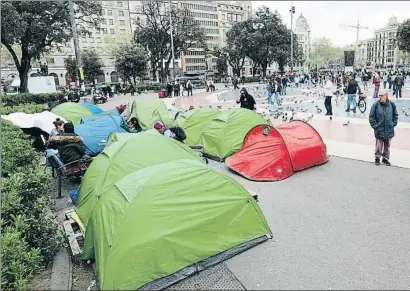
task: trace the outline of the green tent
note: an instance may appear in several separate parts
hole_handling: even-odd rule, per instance
[[[208,124],[203,130],[201,135],[200,142],[204,149],[204,154],[209,157],[221,161],[240,150],[246,135],[251,129],[260,124],[267,124],[266,120],[259,114],[251,110],[239,108],[231,109],[222,112],[210,122]]]
[[[79,103],[69,102],[65,102],[53,108],[51,111],[52,112],[57,115],[62,117],[68,121],[72,121],[73,124],[76,125],[81,123],[81,119],[84,117],[90,116],[94,115],[92,111],[87,107]]]
[[[207,108],[200,108],[196,109],[193,109],[178,115],[178,117],[175,122],[175,124],[183,128],[186,134],[187,139],[185,141],[186,144],[192,145],[199,144],[202,131],[211,120],[215,117],[221,113],[221,111],[217,109]]]
[[[135,116],[138,120],[140,125],[143,130],[152,129],[154,121],[155,122],[156,121],[154,116],[153,115],[155,110],[162,111],[167,111],[167,106],[162,100],[158,99],[157,100],[151,101],[135,101],[132,103],[131,110],[131,116]]]
[[[115,187],[111,187],[101,199],[90,219],[85,234],[84,259],[96,259],[100,290],[161,290],[197,272],[214,265],[269,239],[272,235],[264,215],[250,193],[232,178],[206,167],[203,163],[193,160],[179,160],[147,167],[124,176],[115,183]]]
[[[181,159],[193,159],[202,162],[202,160],[197,153],[184,144],[164,136],[153,130],[136,134],[129,138],[120,139],[104,149],[98,156],[94,158],[83,178],[79,190],[79,195],[76,207],[76,211],[83,223],[87,226],[87,222],[97,202],[106,191],[113,187],[116,182],[128,174],[145,167],[156,164]]]
[[[175,121],[176,116],[180,114],[180,111],[172,110],[161,111],[159,110],[155,110],[153,113],[152,120],[153,120],[151,129],[152,127],[153,129],[153,124],[155,121],[159,121],[163,123],[166,127],[169,127],[173,125]]]
[[[120,140],[127,139],[131,138],[132,136],[136,134],[137,133],[121,133],[111,132],[107,139],[107,142],[105,147],[107,147],[114,143]]]

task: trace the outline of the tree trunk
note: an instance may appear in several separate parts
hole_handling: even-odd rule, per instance
[[[263,78],[266,78],[267,64],[268,63],[264,63],[262,66],[262,74]]]
[[[285,63],[282,62],[278,63],[279,69],[282,74],[284,71],[284,64]]]
[[[136,76],[133,76],[133,80],[135,85],[136,85]]]
[[[256,73],[257,67],[258,66],[252,66],[252,75],[254,78]]]
[[[31,63],[31,59],[29,55],[28,50],[27,48],[22,47],[22,53],[19,72],[20,86],[20,93],[24,93],[28,92],[28,71],[30,70],[31,66],[30,61]]]

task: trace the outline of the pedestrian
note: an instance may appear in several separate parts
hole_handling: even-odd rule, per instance
[[[275,79],[273,84],[272,87],[272,93],[274,97],[273,101],[273,105],[275,104],[275,100],[277,104],[279,107],[281,104],[281,102],[279,96],[280,90],[280,86],[277,80]]]
[[[395,81],[395,88],[396,98],[402,98],[402,88],[404,84],[404,80],[402,74],[400,73],[396,76]]]
[[[378,96],[380,85],[381,79],[380,81],[380,76],[377,72],[374,77],[373,83],[375,86],[374,91],[373,98],[378,98]]]
[[[268,98],[267,97],[268,103],[268,104],[273,105],[272,97],[273,93],[273,85],[271,81],[268,84],[267,88],[267,92]]]
[[[332,116],[332,101],[331,101],[333,94],[332,90],[333,84],[328,76],[327,78],[326,76],[326,82],[324,87],[325,91],[325,102],[326,114],[324,115]]]
[[[288,93],[286,93],[288,81],[288,78],[285,74],[282,79],[282,95],[286,95]]]
[[[388,95],[388,91],[384,90],[379,93],[379,100],[372,105],[369,116],[369,122],[374,131],[375,136],[376,140],[375,153],[375,164],[380,166],[380,159],[382,156],[382,163],[388,166],[392,165],[389,163],[390,154],[390,150],[391,140],[394,136],[394,127],[397,126],[398,120],[398,114],[397,109],[395,103],[389,100]]]
[[[240,99],[235,101],[238,104],[240,104],[240,107],[246,109],[252,110],[256,110],[256,106],[255,108],[256,103],[254,97],[247,92],[246,88],[242,88],[240,92]]]
[[[234,90],[239,89],[238,84],[238,79],[234,77],[232,81],[232,82],[234,89]]]
[[[353,103],[352,108],[353,113],[356,113],[356,95],[359,91],[359,94],[361,94],[361,91],[357,81],[355,79],[353,75],[352,75],[348,77],[348,81],[349,80],[347,85],[346,92],[348,96],[347,101],[347,107],[346,112],[349,112],[351,107],[352,102]]]
[[[389,91],[392,87],[392,77],[391,72],[389,72],[387,80],[389,87]]]
[[[168,82],[166,87],[167,91],[167,96],[168,98],[172,98],[173,87],[171,83],[172,82]]]
[[[386,72],[384,72],[383,77],[383,89],[386,89],[386,86],[388,81],[388,77]]]
[[[186,87],[188,94],[189,97],[190,95],[193,96],[192,90],[193,92],[193,87],[191,82],[189,79],[186,84]]]
[[[174,84],[174,97],[179,97],[179,93],[180,87],[177,81],[175,81]]]

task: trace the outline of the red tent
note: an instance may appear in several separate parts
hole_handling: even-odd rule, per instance
[[[276,128],[266,125],[259,125],[250,130],[244,140],[241,150],[228,158],[224,161],[228,167],[247,178],[256,181],[275,181],[284,179],[290,177],[294,172],[325,163],[329,160],[326,151],[326,146],[318,133],[312,126],[305,122],[297,120],[289,123],[283,124]]]

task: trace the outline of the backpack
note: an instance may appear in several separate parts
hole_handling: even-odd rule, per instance
[[[184,142],[185,138],[186,140],[186,135],[184,131],[181,127],[177,126],[173,126],[168,129],[176,135],[176,140],[181,141],[179,142]]]

